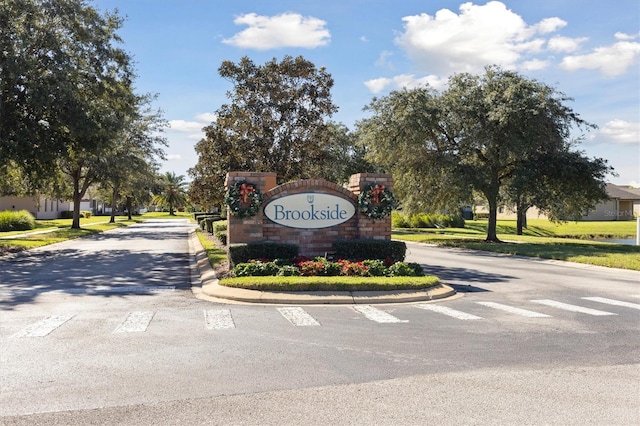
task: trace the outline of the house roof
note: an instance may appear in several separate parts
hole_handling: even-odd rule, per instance
[[[640,189],[620,186],[611,183],[607,183],[606,188],[608,196],[612,199],[629,200],[640,200]]]

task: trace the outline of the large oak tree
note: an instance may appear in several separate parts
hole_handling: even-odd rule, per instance
[[[219,205],[223,197],[224,178],[228,171],[265,171],[277,173],[280,182],[313,177],[324,178],[325,167],[335,163],[335,158],[330,151],[333,137],[341,132],[341,128],[329,125],[328,119],[338,110],[331,100],[331,89],[334,83],[330,74],[302,57],[285,56],[280,62],[275,59],[262,65],[257,65],[247,57],[242,58],[239,63],[224,61],[218,70],[221,77],[231,81],[232,89],[226,94],[231,101],[216,110],[216,120],[205,128],[206,137],[197,144],[196,151],[199,155],[198,164],[188,172],[193,179],[190,194],[193,201],[211,207]]]
[[[572,211],[588,208],[603,195],[597,190],[604,187],[604,176],[609,169],[604,160],[577,157],[574,148],[582,136],[574,137],[572,132],[593,127],[565,104],[571,99],[546,84],[526,78],[515,72],[488,66],[482,76],[463,73],[450,77],[446,91],[438,92],[427,87],[393,92],[385,97],[373,100],[366,108],[373,114],[357,124],[361,143],[369,149],[371,159],[392,172],[396,181],[396,188],[407,210],[453,209],[471,200],[474,192],[482,193],[489,206],[488,241],[498,241],[496,229],[498,206],[509,184],[527,179],[531,186],[519,186],[533,200],[532,188],[543,187],[547,194],[537,189],[537,205],[552,212],[560,212],[560,207],[551,208],[551,204],[571,200],[574,204]],[[596,189],[581,199],[577,194],[584,193],[584,184],[575,179],[566,179],[565,167],[582,167],[581,178]],[[550,166],[538,167],[543,158]],[[553,192],[559,194],[551,200],[547,196]]]

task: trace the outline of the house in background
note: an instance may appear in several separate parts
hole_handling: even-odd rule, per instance
[[[594,209],[589,211],[587,215],[583,216],[581,220],[588,221],[609,221],[632,220],[636,217],[640,217],[640,188],[635,188],[607,183],[606,188],[609,199],[597,204]],[[498,206],[497,219],[516,220],[517,217],[515,211],[506,206]],[[547,216],[539,212],[537,208],[533,207],[527,211],[527,219],[546,219]],[[489,212],[487,207],[479,205],[475,207],[475,213],[477,218],[487,218]]]
[[[25,210],[29,211],[36,219],[58,219],[63,211],[68,211],[73,209],[73,203],[59,199],[49,199],[42,196],[27,196],[23,197],[3,196],[0,199],[0,211],[8,210],[12,210],[16,211]]]
[[[584,216],[582,220],[595,221],[605,221],[628,220],[632,220],[636,217],[640,217],[640,188],[633,188],[625,186],[614,185],[609,183],[606,188],[609,199],[598,204],[594,210],[589,211],[588,215]]]

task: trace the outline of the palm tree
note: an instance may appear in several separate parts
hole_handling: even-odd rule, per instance
[[[161,186],[163,187],[162,191],[154,196],[153,201],[156,204],[162,207],[168,206],[170,215],[175,215],[174,208],[183,206],[187,203],[186,190],[187,182],[184,181],[184,175],[177,175],[172,172],[167,172],[161,176]]]

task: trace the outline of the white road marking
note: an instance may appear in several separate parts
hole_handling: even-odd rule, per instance
[[[427,304],[419,304],[414,306],[418,308],[435,312],[443,314],[457,319],[464,320],[479,320],[483,318],[477,316],[449,308],[444,306]]]
[[[25,337],[43,337],[47,335],[59,327],[63,324],[71,319],[75,315],[55,316],[55,315],[46,318],[36,323],[31,325],[13,336],[12,337],[22,338]]]
[[[599,297],[582,297],[582,299],[587,300],[603,303],[617,306],[621,306],[636,309],[640,309],[640,304],[639,304],[611,299]]]
[[[83,288],[53,289],[41,289],[19,290],[14,290],[0,291],[0,296],[15,296],[39,294],[86,294],[90,295],[95,294],[124,293],[144,293],[166,291],[175,291],[175,286],[132,286],[120,287],[99,286],[92,288]]]
[[[205,321],[205,325],[206,329],[210,330],[229,329],[235,328],[235,325],[230,310],[223,309],[219,310],[204,310]]]
[[[583,307],[564,303],[551,300],[532,300],[533,303],[537,303],[556,308],[569,311],[587,314],[597,316],[617,315],[618,314],[597,310]]]
[[[112,333],[122,333],[141,332],[145,332],[153,317],[154,312],[150,311],[139,311],[130,313],[125,319]]]
[[[518,308],[498,303],[492,302],[475,302],[481,305],[500,310],[522,316],[526,317],[535,318],[543,318],[550,317],[552,316],[536,312]]]
[[[361,313],[368,319],[380,323],[403,323],[410,322],[407,320],[401,320],[394,316],[386,312],[368,305],[363,305],[351,307],[356,311]]]
[[[277,309],[283,317],[287,319],[290,323],[296,326],[320,326],[320,323],[317,321],[303,309],[299,307],[283,307]]]

